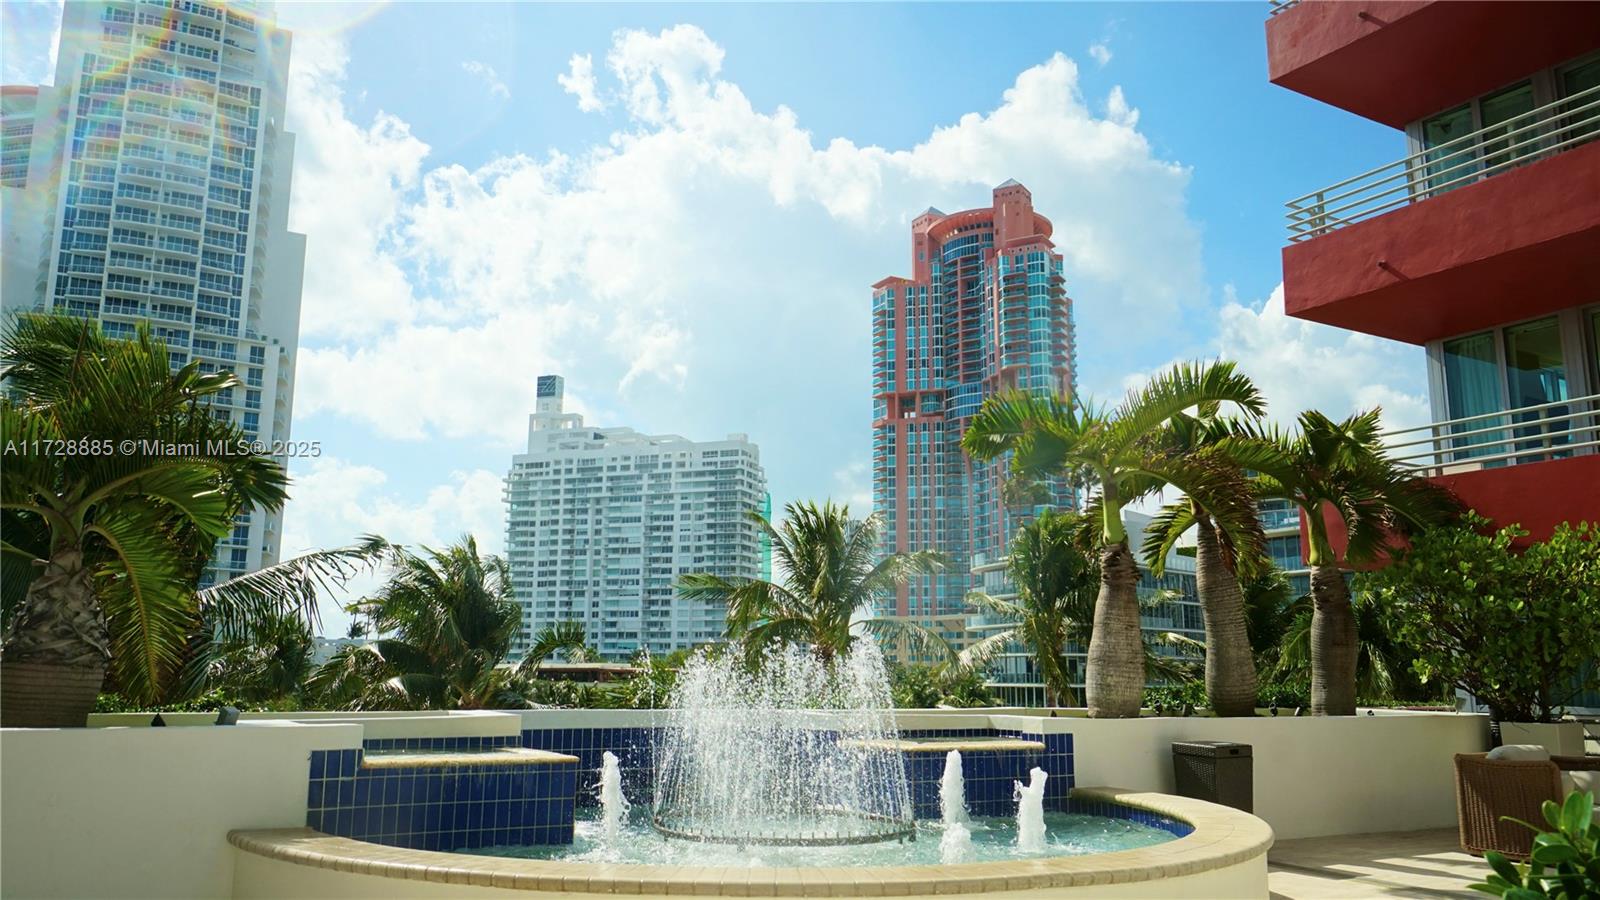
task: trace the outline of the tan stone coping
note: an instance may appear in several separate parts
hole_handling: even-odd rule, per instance
[[[549,892],[639,894],[689,894],[707,896],[893,896],[1037,889],[1146,881],[1197,874],[1238,864],[1266,854],[1274,839],[1266,822],[1235,809],[1188,798],[1111,788],[1077,788],[1072,796],[1134,806],[1191,823],[1195,829],[1190,835],[1154,846],[1106,853],[952,865],[843,868],[745,868],[576,863],[403,849],[322,834],[307,828],[229,832],[228,839],[239,850],[286,862],[372,876]]]
[[[516,747],[505,747],[474,751],[370,751],[363,754],[362,768],[414,768],[418,767],[536,765],[580,762],[579,757],[549,751]]]
[[[1012,738],[953,738],[907,738],[876,740],[854,740],[841,742],[841,746],[896,750],[913,753],[947,753],[952,750],[964,753],[1012,751],[1045,751],[1044,742]]]

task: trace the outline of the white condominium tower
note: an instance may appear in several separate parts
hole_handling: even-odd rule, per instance
[[[631,429],[585,427],[581,415],[563,412],[564,380],[557,375],[538,377],[536,408],[529,421],[528,452],[514,456],[506,484],[508,519],[506,546],[516,598],[523,608],[523,626],[516,650],[525,649],[540,629],[562,620],[584,623],[589,644],[609,659],[624,659],[642,646],[655,655],[715,641],[723,635],[725,611],[721,606],[678,600],[674,583],[679,575],[705,571],[732,578],[770,577],[769,550],[749,512],[771,512],[757,447],[739,433],[720,441],[696,442],[674,435],[643,435]]]
[[[0,183],[4,202],[3,304],[6,311],[49,309],[96,320],[107,334],[127,337],[143,321],[168,345],[173,367],[198,359],[206,370],[232,369],[244,383],[219,400],[214,413],[237,422],[250,437],[268,444],[289,439],[305,238],[286,229],[294,138],[284,131],[286,81],[291,40],[264,4],[191,0],[103,0],[65,3],[54,86],[5,86],[0,112]],[[233,533],[220,542],[205,581],[225,579],[278,561],[281,517],[253,509],[237,517]]]

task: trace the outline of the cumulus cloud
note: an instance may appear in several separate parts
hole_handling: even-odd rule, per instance
[[[1314,408],[1336,418],[1381,405],[1386,428],[1398,428],[1424,424],[1431,420],[1426,388],[1424,356],[1418,347],[1286,316],[1283,287],[1280,283],[1261,305],[1247,305],[1229,296],[1220,311],[1219,355],[1238,361],[1241,369],[1252,377],[1268,399],[1272,418],[1289,423],[1301,411]]]
[[[600,111],[605,108],[605,103],[598,97],[596,79],[594,73],[592,54],[574,54],[569,61],[569,72],[557,75],[557,81],[567,93],[574,95],[578,100],[578,108],[584,112]]]
[[[461,63],[461,68],[468,73],[478,77],[485,85],[492,95],[507,99],[512,96],[509,88],[492,67],[478,60],[469,60]]]
[[[1095,61],[1098,66],[1103,67],[1109,63],[1114,56],[1107,42],[1093,42],[1088,48],[1088,55]]]
[[[680,25],[657,32],[621,31],[607,51],[603,78],[589,56],[575,56],[561,82],[585,110],[605,96],[616,96],[626,121],[604,142],[533,155],[499,156],[478,167],[421,165],[429,149],[389,116],[357,127],[339,105],[342,58],[313,59],[318,77],[297,76],[303,128],[313,189],[295,191],[303,228],[333,274],[307,275],[306,322],[313,339],[302,351],[297,410],[339,412],[390,436],[514,436],[538,371],[561,371],[572,384],[617,390],[641,409],[669,396],[695,414],[668,427],[764,432],[763,440],[808,442],[811,452],[854,452],[857,435],[847,428],[803,429],[791,412],[811,408],[821,421],[867,393],[868,285],[905,265],[909,217],[931,203],[949,210],[988,203],[990,188],[1013,176],[1029,186],[1064,252],[1080,330],[1115,335],[1115,342],[1080,342],[1080,365],[1091,367],[1184,330],[1183,318],[1205,304],[1198,231],[1185,212],[1186,168],[1156,156],[1119,89],[1097,116],[1079,91],[1077,65],[1060,53],[1022,71],[991,110],[966,114],[909,148],[886,148],[817,137],[785,106],[759,110],[736,84],[720,77],[725,51],[696,26]],[[342,190],[317,191],[338,177],[350,177],[358,196],[346,209]],[[1130,316],[1150,326],[1125,329]]]

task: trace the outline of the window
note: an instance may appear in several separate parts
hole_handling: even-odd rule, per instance
[[[1523,407],[1548,407],[1513,414],[1513,421],[1524,425],[1515,429],[1517,450],[1546,448],[1571,442],[1570,425],[1567,419],[1545,423],[1545,418],[1565,417],[1571,409],[1560,402],[1569,399],[1567,374],[1564,364],[1558,319],[1554,316],[1506,328],[1505,333],[1506,368],[1510,405],[1513,410]],[[1538,458],[1524,459],[1518,461],[1534,461]]]

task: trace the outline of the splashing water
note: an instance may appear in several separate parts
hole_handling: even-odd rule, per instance
[[[1019,782],[1014,782],[1014,795],[1018,802],[1017,823],[1017,847],[1024,851],[1038,851],[1044,849],[1045,831],[1043,804],[1045,785],[1049,776],[1043,769],[1035,767],[1030,770],[1030,783],[1025,786]]]
[[[965,805],[963,765],[960,750],[952,750],[947,754],[940,789],[940,803],[943,823],[947,825],[966,824],[970,819]]]
[[[652,815],[654,827],[668,836],[720,843],[798,845],[860,843],[911,836],[915,826],[882,655],[874,642],[862,640],[844,657],[827,664],[803,647],[779,646],[768,650],[754,673],[732,655],[697,654],[680,670],[662,740]]]
[[[947,823],[939,845],[941,863],[948,865],[973,861],[976,857],[970,829],[966,825],[959,823]]]
[[[630,808],[630,804],[622,790],[619,760],[612,752],[608,751],[603,754],[599,799],[603,811],[602,820],[602,840],[607,847],[616,847]]]

